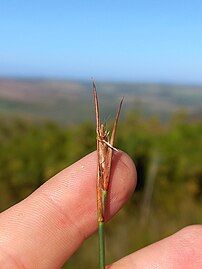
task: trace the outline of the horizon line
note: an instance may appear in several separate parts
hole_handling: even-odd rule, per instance
[[[119,79],[121,80],[115,79],[108,79],[110,78],[102,79],[98,78],[98,79],[94,78],[97,83],[103,83],[124,84],[140,84],[153,85],[151,84],[158,85],[168,85],[189,86],[193,86],[198,87],[196,86],[202,87],[202,82],[185,82],[179,81],[153,80],[146,80],[148,79],[143,80],[139,80],[131,79],[132,80],[126,79]],[[26,80],[51,81],[64,81],[92,83],[92,76],[88,78],[78,77],[59,76],[43,75],[1,75],[0,73],[0,80]]]

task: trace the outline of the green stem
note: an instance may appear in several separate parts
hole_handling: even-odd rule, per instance
[[[105,208],[107,196],[107,191],[103,190],[102,191],[102,208],[103,212],[102,213],[103,218],[102,221],[99,221],[98,224],[99,243],[99,269],[105,269]]]
[[[104,229],[105,223],[102,221],[98,223],[98,227],[99,241],[99,269],[105,269],[105,231]]]

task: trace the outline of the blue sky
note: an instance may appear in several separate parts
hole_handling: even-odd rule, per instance
[[[30,76],[90,79],[92,76],[99,80],[166,82],[193,83],[202,83],[202,0],[180,0],[160,1],[144,0],[140,1],[114,0],[109,1],[67,0],[50,1],[42,0],[29,1],[21,0],[0,0],[0,76]]]

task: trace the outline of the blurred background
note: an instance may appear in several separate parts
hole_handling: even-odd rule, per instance
[[[146,1],[49,1],[1,0],[0,5],[0,25],[1,29],[0,44],[0,210],[2,211],[25,197],[59,171],[95,149],[95,128],[91,76],[96,80],[102,108],[102,120],[107,122],[109,128],[114,115],[114,110],[123,95],[125,100],[117,137],[117,147],[127,152],[134,160],[138,173],[138,182],[136,191],[131,200],[107,226],[107,263],[112,262],[129,253],[175,232],[186,225],[202,222],[202,169],[201,162],[202,140],[202,49],[202,4],[201,0],[191,1]],[[97,262],[95,247],[97,243],[97,237],[93,235],[63,268],[96,268]]]

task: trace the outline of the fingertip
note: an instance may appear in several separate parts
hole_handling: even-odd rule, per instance
[[[112,166],[111,177],[109,193],[107,219],[118,211],[131,196],[134,192],[137,180],[137,175],[135,165],[129,155],[124,152],[120,151],[114,154],[114,156]]]
[[[125,165],[125,175],[126,185],[128,185],[128,194],[130,195],[134,192],[137,182],[137,173],[135,165],[131,157],[126,153],[122,151],[120,151],[120,156],[121,154],[120,160],[123,165]],[[116,156],[115,157],[116,159]]]

